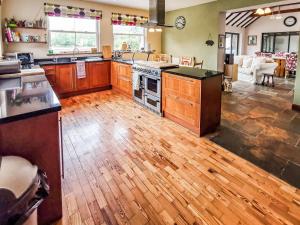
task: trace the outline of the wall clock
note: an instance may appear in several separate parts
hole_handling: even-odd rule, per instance
[[[181,16],[179,16],[176,18],[175,25],[178,30],[182,30],[186,25],[186,21],[185,17]]]
[[[297,18],[293,16],[288,16],[290,17],[285,18],[284,23],[284,25],[290,27],[294,26],[297,22]]]

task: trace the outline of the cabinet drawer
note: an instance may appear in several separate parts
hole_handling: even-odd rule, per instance
[[[53,65],[49,66],[43,66],[42,68],[44,69],[45,73],[45,75],[55,75],[56,70],[56,66],[55,65],[51,66]]]

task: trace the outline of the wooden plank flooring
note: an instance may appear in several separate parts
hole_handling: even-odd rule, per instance
[[[65,177],[63,181],[64,205],[64,218],[56,224],[81,224],[92,225],[96,224],[107,225],[113,224],[152,225],[175,224],[180,225],[189,224],[200,225],[241,224],[300,225],[300,191],[262,170],[204,138],[200,139],[184,128],[166,119],[160,117],[144,109],[129,99],[110,91],[104,92],[70,98],[62,101],[63,131],[65,171]]]

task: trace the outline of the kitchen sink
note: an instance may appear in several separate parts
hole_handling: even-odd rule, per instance
[[[21,77],[16,77],[18,78],[0,78],[0,90],[7,90],[21,88]]]

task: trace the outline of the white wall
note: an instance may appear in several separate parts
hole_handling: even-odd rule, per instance
[[[104,45],[113,45],[113,38],[111,20],[111,14],[112,12],[133,14],[138,15],[148,16],[148,11],[128,8],[96,3],[77,0],[50,0],[46,1],[42,0],[3,0],[2,7],[2,19],[14,17],[18,20],[24,19],[31,20],[35,20],[44,17],[44,10],[43,6],[44,2],[54,3],[62,5],[66,5],[75,6],[86,8],[90,8],[102,10],[103,14],[103,18],[100,23],[101,30],[100,31],[100,47]],[[36,58],[46,57],[48,50],[48,46],[43,44],[25,44],[18,43],[16,44],[4,45],[4,52],[27,51],[33,52]],[[161,52],[161,33],[148,33],[148,41],[151,45],[152,50],[156,50],[157,52]]]
[[[246,53],[250,55],[254,54],[257,51],[261,51],[261,47],[262,33],[275,32],[281,32],[296,31],[300,31],[300,12],[296,12],[298,13],[287,14],[283,14],[283,19],[281,20],[272,20],[271,21],[270,16],[263,17],[258,20],[246,29],[246,35],[257,35],[257,45],[255,46],[248,46],[247,44],[247,40],[245,41]],[[292,27],[288,27],[284,25],[284,19],[289,16],[294,16],[296,17],[298,21],[296,25]]]

